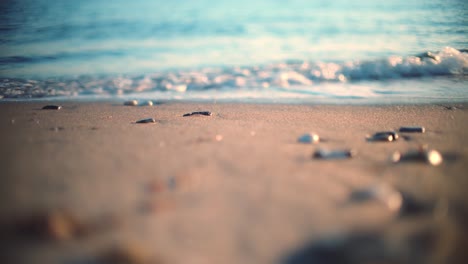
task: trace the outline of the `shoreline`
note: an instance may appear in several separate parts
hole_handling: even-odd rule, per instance
[[[406,104],[370,105],[221,103],[173,102],[137,107],[125,106],[120,102],[44,101],[0,102],[1,164],[4,171],[0,192],[4,202],[0,209],[1,223],[11,223],[12,219],[26,217],[32,212],[49,212],[64,208],[85,223],[94,223],[94,219],[110,218],[121,224],[92,228],[82,238],[71,235],[65,239],[38,238],[33,234],[11,234],[10,257],[16,263],[72,261],[94,259],[112,245],[133,244],[153,257],[158,256],[170,263],[302,263],[320,258],[324,244],[333,245],[330,250],[355,263],[372,260],[382,260],[400,263],[421,262],[425,263],[452,262],[462,259],[468,230],[463,224],[468,218],[468,197],[464,188],[468,182],[465,174],[468,169],[468,103],[446,103],[450,108],[437,104]],[[353,192],[381,184],[390,186],[404,195],[405,211],[395,213],[376,199],[362,202],[350,200]],[[442,153],[444,160],[440,166],[432,166],[423,162],[391,163],[390,158],[395,151],[405,152],[426,144]],[[366,135],[385,130],[396,130],[402,126],[425,126],[424,134],[405,134],[409,140],[400,139],[395,142],[367,142]],[[342,160],[314,160],[311,155],[318,149],[353,149],[358,152],[353,158]],[[317,144],[302,144],[297,142],[298,137],[307,132],[316,132],[323,140]],[[182,116],[192,111],[212,111],[212,116]],[[40,110],[43,105],[52,103],[64,106],[59,110]],[[155,124],[134,124],[138,119],[155,118]]]

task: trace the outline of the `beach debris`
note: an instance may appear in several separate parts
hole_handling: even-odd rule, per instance
[[[382,132],[378,132],[371,136],[368,136],[367,139],[369,141],[384,141],[391,142],[396,140],[400,137],[399,136],[395,131],[386,131]]]
[[[350,200],[356,202],[365,202],[375,200],[381,203],[391,211],[396,212],[400,210],[403,204],[403,197],[401,193],[389,185],[385,184],[380,184],[355,191],[350,194]]]
[[[130,101],[126,101],[125,100],[124,105],[129,106],[136,106],[138,105],[138,101],[136,100],[128,100]]]
[[[44,110],[60,110],[62,107],[63,106],[55,105],[47,105],[41,108]]]
[[[210,116],[213,114],[209,111],[195,111],[197,112],[187,113],[182,116],[184,117],[198,115]]]
[[[402,152],[397,151],[392,154],[391,159],[394,163],[405,162],[425,162],[431,165],[435,166],[439,165],[443,162],[443,158],[441,154],[437,150],[429,149],[425,146],[422,146],[415,150],[411,150],[405,153],[400,153]]]
[[[61,131],[65,129],[64,127],[53,127],[51,128],[50,129],[50,130],[56,132]]]
[[[357,151],[353,150],[330,150],[318,149],[313,153],[312,157],[316,159],[347,159],[355,156]]]
[[[314,143],[318,143],[320,139],[319,135],[314,133],[307,133],[303,135],[302,135],[298,138],[298,142],[301,143],[308,143],[306,144]]]
[[[156,123],[156,120],[153,118],[145,118],[147,119],[142,119],[135,122],[139,124],[148,123]]]
[[[425,133],[425,128],[421,126],[402,126],[404,127],[400,127],[399,132],[404,133]]]
[[[150,252],[141,246],[134,243],[126,243],[122,244],[113,246],[109,249],[104,251],[98,258],[98,263],[109,264],[146,264],[161,263],[161,260],[159,260],[152,258]]]

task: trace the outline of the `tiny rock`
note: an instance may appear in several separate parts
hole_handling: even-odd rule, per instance
[[[195,111],[197,112],[187,113],[182,116],[184,117],[198,115],[210,116],[213,114],[209,111]]]
[[[394,163],[403,162],[425,162],[431,165],[435,166],[439,165],[443,162],[443,158],[441,154],[437,151],[432,149],[430,150],[425,147],[420,147],[419,149],[415,150],[411,150],[405,153],[402,153],[398,151],[393,153],[391,157],[391,159]]]
[[[313,153],[312,157],[316,159],[346,159],[354,157],[356,155],[356,151],[352,150],[327,150],[319,149]]]
[[[360,202],[365,202],[375,200],[381,203],[387,207],[390,211],[395,212],[399,211],[402,206],[403,202],[403,198],[402,194],[390,186],[385,184],[380,184],[378,185],[363,189],[352,192],[350,196],[351,201]]]
[[[306,133],[298,138],[298,142],[301,143],[309,143],[307,144],[314,143],[318,143],[320,139],[318,134],[313,133]]]
[[[62,106],[56,105],[47,105],[43,107],[42,108],[42,109],[47,110],[59,110],[63,107]]]
[[[150,100],[144,102],[140,105],[145,106],[153,106],[153,102]]]
[[[396,140],[400,137],[399,136],[396,132],[392,131],[386,131],[382,132],[378,132],[373,135],[370,137],[368,137],[368,140],[371,141],[384,141],[391,142]]]
[[[156,120],[153,118],[145,118],[147,119],[142,119],[135,122],[139,124],[150,123],[156,123]]]
[[[99,263],[108,264],[140,264],[159,263],[151,259],[149,252],[139,245],[126,243],[128,244],[114,246],[106,251],[100,256],[98,258]]]
[[[405,127],[400,127],[399,132],[404,133],[425,133],[425,128],[420,126],[403,126]]]
[[[128,100],[130,101],[126,101],[125,100],[124,105],[129,106],[136,106],[138,105],[138,101],[136,100]]]

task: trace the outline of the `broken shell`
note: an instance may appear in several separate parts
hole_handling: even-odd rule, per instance
[[[361,202],[365,202],[371,200],[376,200],[385,205],[389,210],[394,212],[399,211],[402,206],[403,202],[403,197],[401,193],[390,186],[385,184],[378,184],[380,185],[373,186],[369,188],[364,189],[355,191],[351,193],[350,198],[352,201]]]
[[[424,147],[422,147],[417,150],[411,150],[406,153],[403,154],[397,151],[392,154],[391,159],[394,163],[401,162],[413,161],[415,162],[419,161],[420,162],[426,162],[434,166],[440,165],[443,161],[443,157],[442,156],[438,151],[434,150],[428,150]]]
[[[356,151],[352,150],[325,150],[319,149],[313,153],[313,158],[318,159],[345,159],[353,157],[356,155]]]
[[[62,106],[56,105],[47,105],[43,107],[42,108],[42,109],[47,110],[59,110],[63,107]]]
[[[209,111],[195,111],[197,112],[188,113],[184,114],[183,117],[197,115],[211,116],[213,114]]]
[[[400,127],[399,132],[406,133],[423,133],[425,132],[425,128],[420,126],[408,126],[404,127]]]
[[[128,100],[130,101],[126,101],[125,100],[124,105],[129,106],[136,106],[138,105],[138,101],[136,100]]]
[[[303,135],[298,138],[298,142],[303,143],[315,143],[319,142],[320,139],[318,135],[314,133],[308,133]]]
[[[144,123],[156,123],[156,120],[153,118],[148,118],[146,119],[142,119],[135,122],[137,123],[141,123],[139,124]]]
[[[389,142],[397,140],[399,137],[399,136],[396,132],[392,131],[386,131],[382,132],[378,132],[373,135],[374,136],[368,137],[369,142],[370,141],[387,141]]]

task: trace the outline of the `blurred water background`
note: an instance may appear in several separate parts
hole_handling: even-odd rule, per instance
[[[196,0],[147,1],[99,0],[1,0],[0,8],[0,96],[4,98],[70,98],[74,99],[131,98],[149,98],[157,100],[210,100],[276,102],[298,102],[321,101],[347,102],[468,101],[468,2],[464,0],[399,0],[385,1],[363,0],[301,0],[284,1],[268,0]]]

